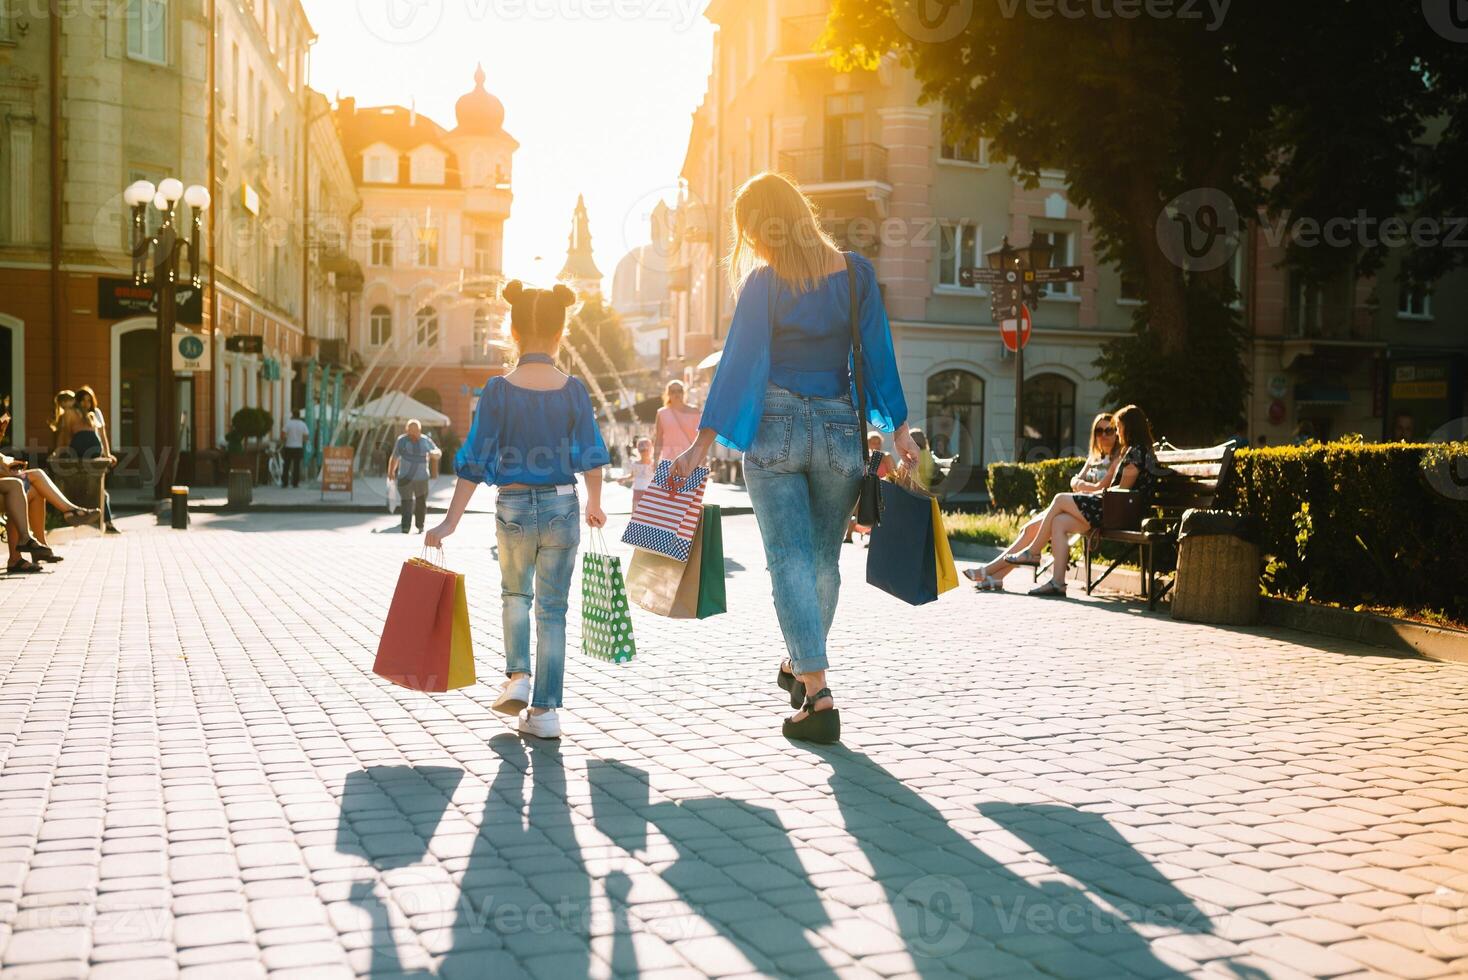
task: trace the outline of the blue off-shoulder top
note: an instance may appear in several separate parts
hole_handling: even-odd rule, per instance
[[[459,478],[490,485],[558,486],[574,483],[577,473],[608,466],[610,460],[587,389],[582,381],[572,376],[560,389],[537,390],[518,387],[502,377],[493,377],[485,384],[468,437],[454,459]]]
[[[767,266],[754,272],[741,291],[717,371],[706,399],[700,426],[716,431],[719,443],[744,452],[753,442],[760,423],[767,384],[771,383],[802,396],[832,398],[853,395],[849,271],[843,270],[821,279],[812,290],[801,292],[779,280]],[[869,425],[887,433],[907,419],[908,410],[897,367],[890,326],[871,261],[853,253],[864,358],[863,366]]]

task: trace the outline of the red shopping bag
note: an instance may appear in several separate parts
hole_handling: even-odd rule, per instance
[[[376,674],[400,686],[418,691],[438,693],[448,691],[457,586],[456,573],[419,559],[413,559],[404,563],[382,633],[374,668]]]

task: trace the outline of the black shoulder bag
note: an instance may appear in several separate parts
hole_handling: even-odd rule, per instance
[[[860,441],[863,471],[857,508],[856,522],[863,527],[876,527],[881,523],[882,501],[878,472],[885,453],[869,450],[866,436],[868,421],[864,384],[863,349],[860,328],[860,311],[856,268],[850,253],[844,255],[847,266],[850,298],[850,327],[852,339],[855,395],[858,415],[858,436]]]

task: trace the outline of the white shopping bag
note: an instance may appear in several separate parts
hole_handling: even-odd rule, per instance
[[[386,490],[387,508],[389,513],[395,513],[400,509],[401,500],[396,481],[390,478],[386,479]]]

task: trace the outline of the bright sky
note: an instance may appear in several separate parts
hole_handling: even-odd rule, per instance
[[[514,159],[514,203],[504,242],[506,275],[544,283],[554,277],[563,265],[577,194],[586,194],[597,264],[609,282],[618,261],[630,248],[648,242],[647,214],[658,197],[672,199],[687,142],[692,113],[703,97],[711,60],[713,26],[700,15],[708,0],[301,0],[320,38],[313,50],[311,84],[329,98],[355,95],[359,105],[409,104],[451,130],[456,99],[472,89],[476,62],[484,64],[487,89],[506,105],[506,130],[522,144]]]

